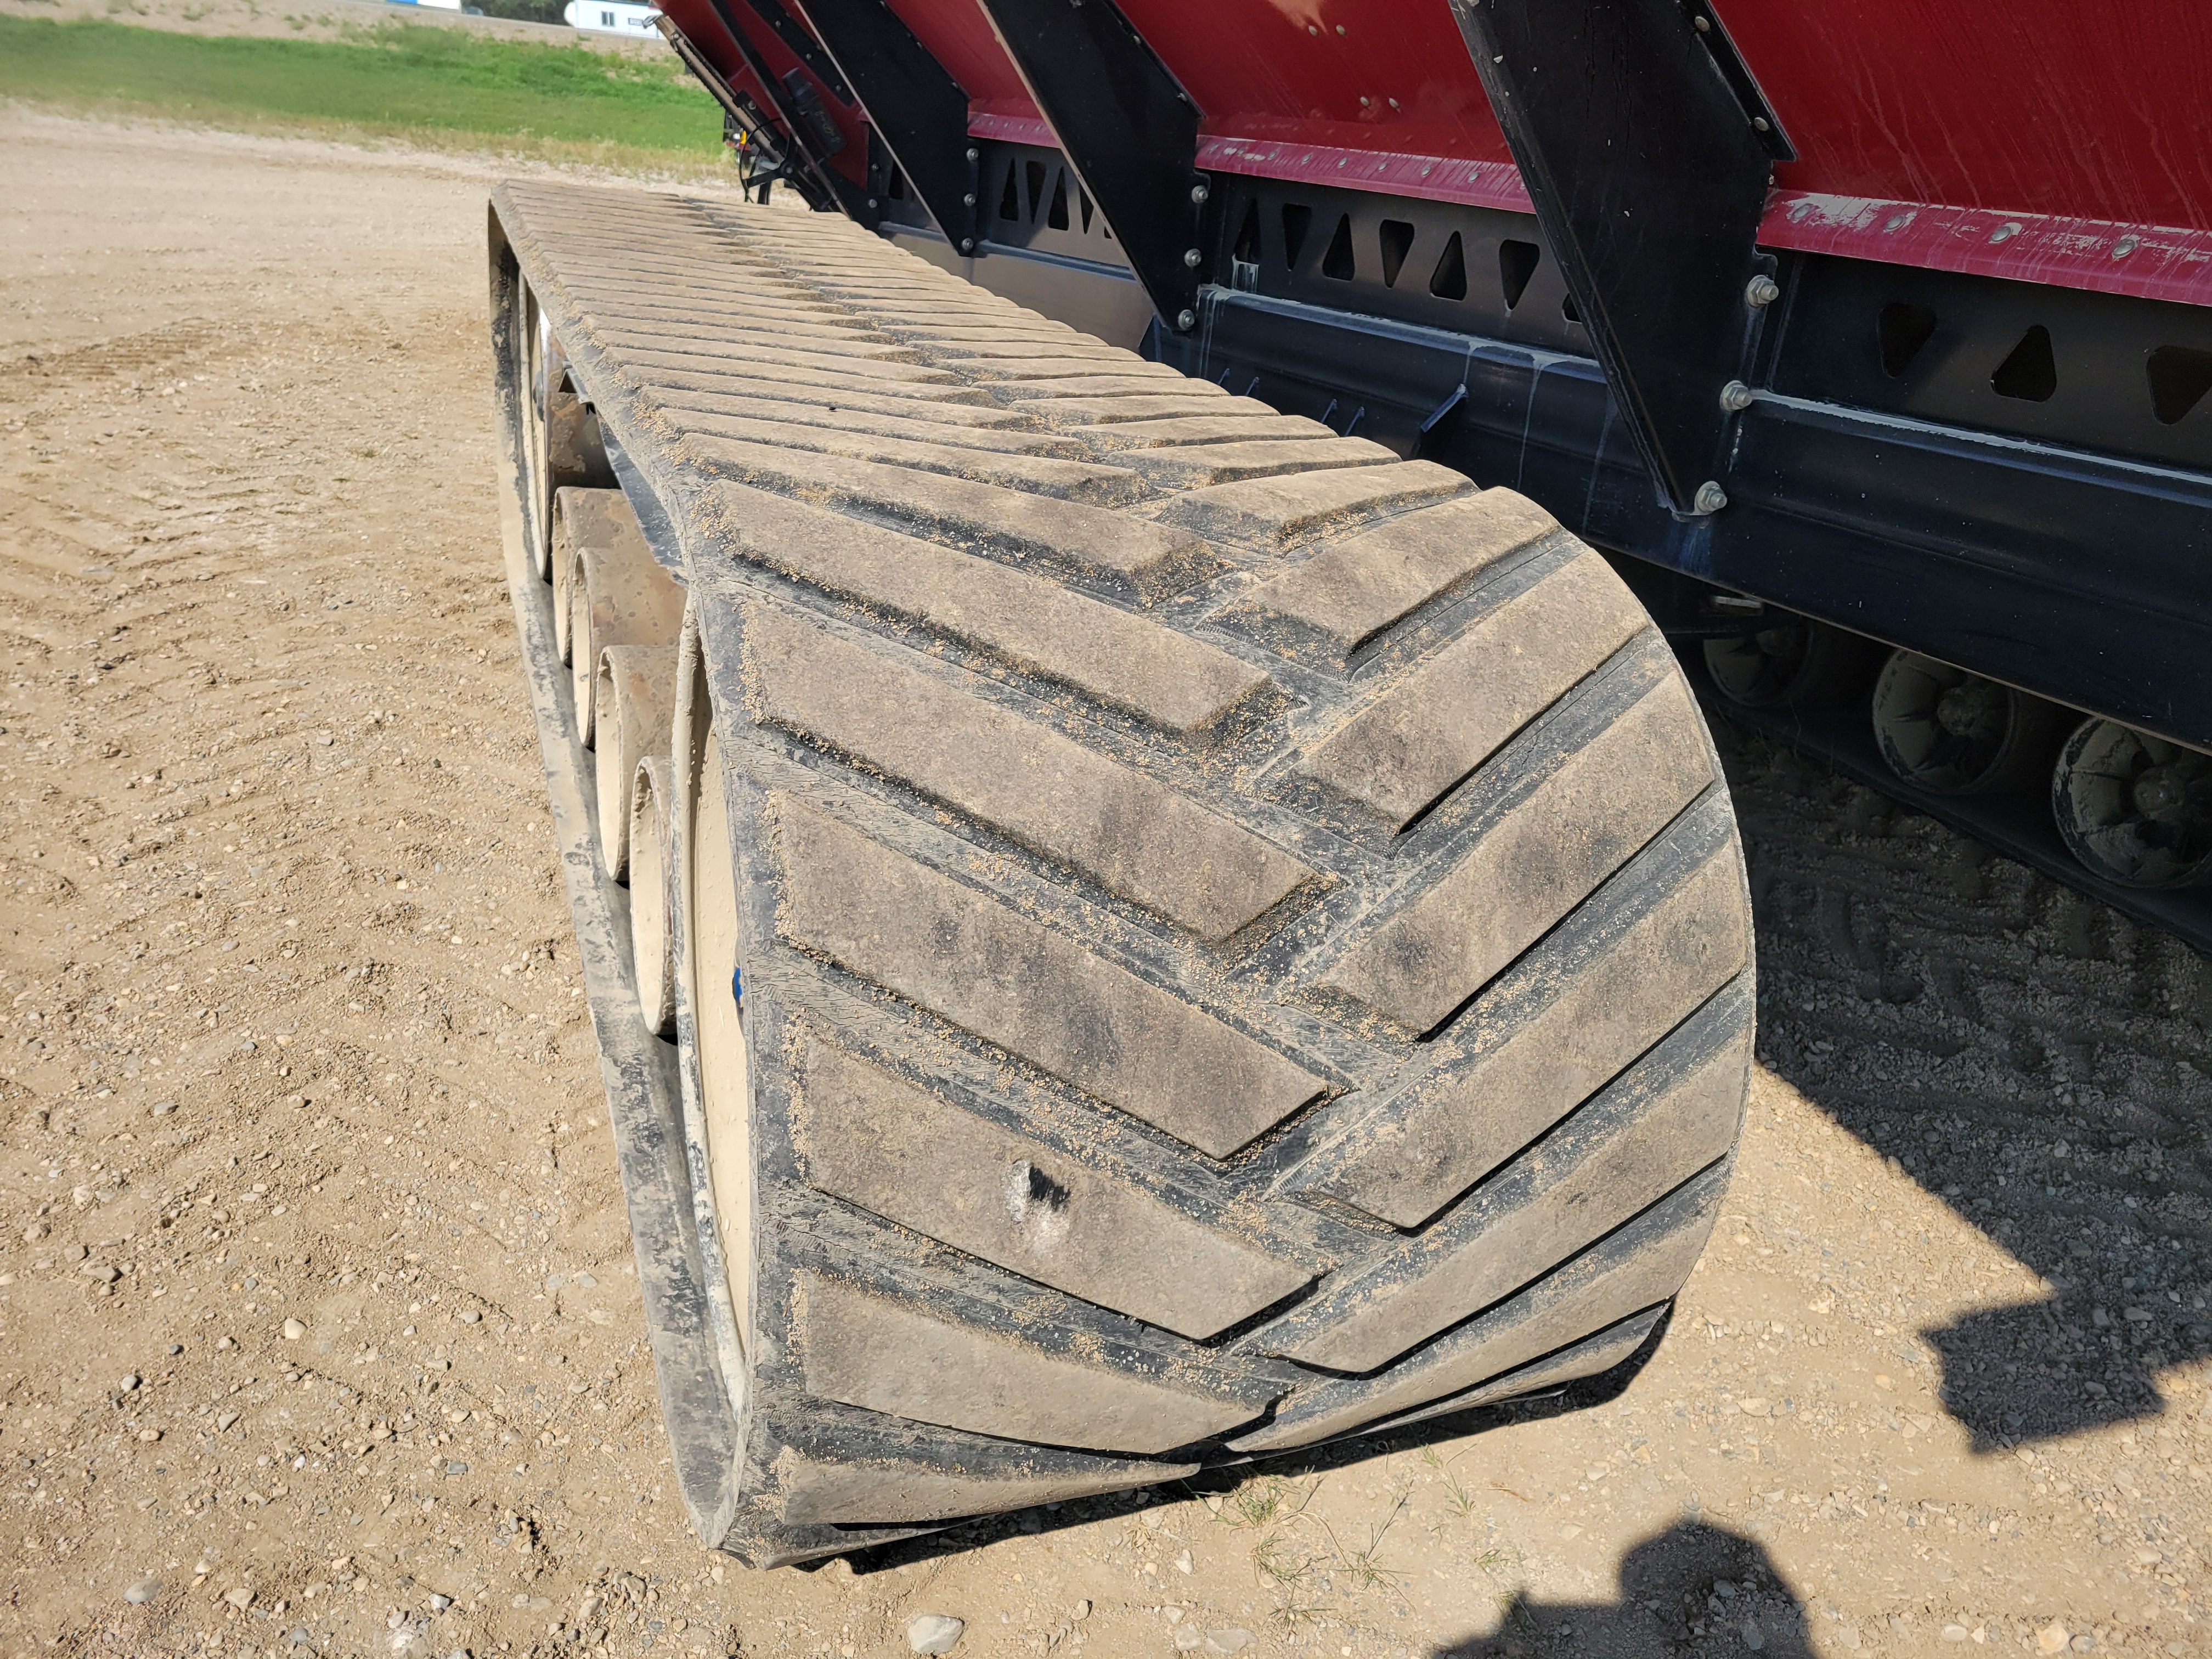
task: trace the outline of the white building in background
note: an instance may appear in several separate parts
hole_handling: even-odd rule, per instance
[[[562,16],[570,26],[579,30],[629,34],[657,34],[658,8],[651,4],[635,3],[630,0],[569,0]]]

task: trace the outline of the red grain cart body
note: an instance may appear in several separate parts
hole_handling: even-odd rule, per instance
[[[1283,409],[1525,491],[1612,554],[1674,637],[1698,639],[1731,716],[1765,726],[2142,918],[2212,946],[2212,902],[2188,891],[2212,873],[2212,778],[2189,750],[2212,735],[2212,149],[2191,114],[2212,86],[2212,14],[2170,0],[2088,16],[2053,3],[1707,6],[1700,0],[1299,4],[1028,0],[668,0],[667,28],[812,204],[842,210],[1000,292]],[[1924,676],[1874,677],[1869,640],[1935,659]],[[2136,788],[2100,805],[2087,771],[2118,764]]]

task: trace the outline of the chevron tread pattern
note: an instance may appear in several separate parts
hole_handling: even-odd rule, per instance
[[[1753,1011],[1747,896],[1733,817],[1697,710],[1658,634],[1607,567],[1528,501],[1181,376],[963,283],[841,220],[637,193],[514,182],[494,197],[500,225],[585,394],[676,527],[728,805],[752,1107],[748,1310],[744,1493],[731,1547],[777,1559],[884,1529],[1141,1483],[1218,1460],[1322,1441],[1560,1383],[1618,1364],[1657,1328],[1711,1226],[1741,1120]]]

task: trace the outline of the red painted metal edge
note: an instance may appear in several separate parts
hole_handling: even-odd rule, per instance
[[[1778,191],[1771,195],[1759,238],[1763,246],[2198,305],[2212,305],[2212,232],[1917,203]],[[1202,136],[1197,161],[1208,170],[1345,187],[1520,212],[1533,210],[1516,171],[1506,163]],[[1048,125],[1033,118],[978,113],[969,122],[975,137],[1048,146],[1056,143]]]
[[[1778,191],[1771,196],[1759,239],[1765,246],[2199,305],[2212,304],[2212,231],[2128,224],[2088,219]]]
[[[1058,148],[1058,140],[1047,123],[1036,118],[971,112],[969,129],[970,137],[1000,141]]]
[[[1206,169],[1286,179],[1299,183],[1336,185],[1520,212],[1534,210],[1516,170],[1508,162],[1376,152],[1283,142],[1200,137],[1198,165]]]

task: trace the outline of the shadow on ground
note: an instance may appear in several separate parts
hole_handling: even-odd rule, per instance
[[[2212,1321],[2201,1296],[2212,1259],[2212,965],[2185,946],[1810,761],[1720,721],[1714,727],[1745,834],[1758,933],[1761,1059],[1814,1103],[2049,1282],[2049,1297],[1921,1331],[1942,1358],[1941,1399],[1984,1449],[2160,1412],[2156,1371],[2212,1354]]]
[[[1553,1603],[1518,1596],[1509,1605],[1498,1632],[1432,1648],[1433,1659],[1535,1659],[1536,1656],[1574,1656],[1574,1659],[1644,1659],[1691,1643],[1700,1655],[1762,1654],[1767,1659],[1811,1659],[1814,1650],[1807,1639],[1796,1599],[1758,1542],[1706,1522],[1685,1521],[1635,1547],[1621,1559],[1620,1600],[1606,1603]]]

